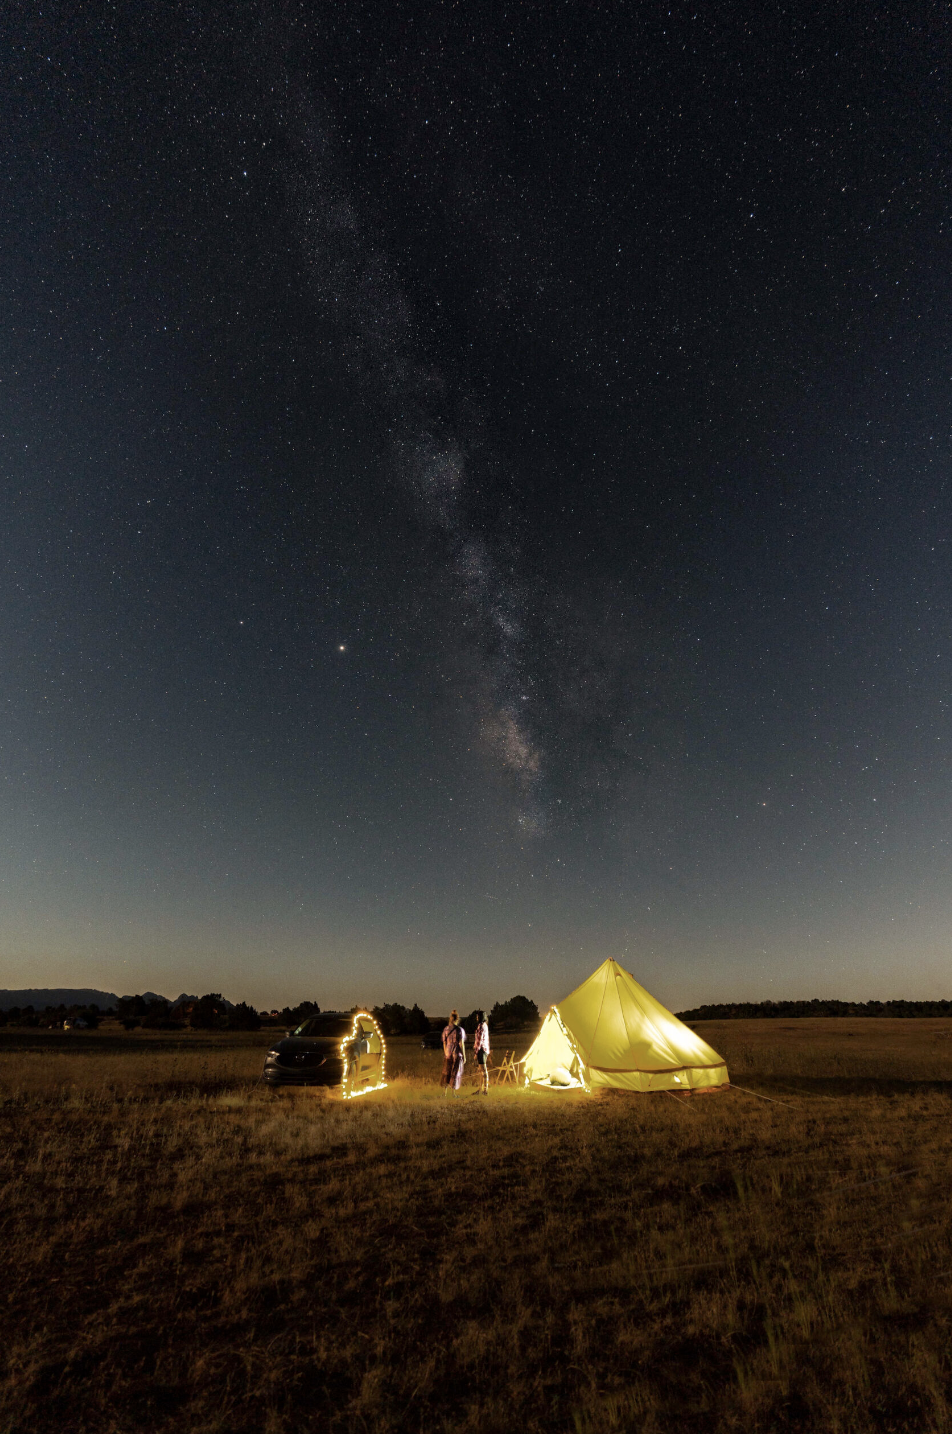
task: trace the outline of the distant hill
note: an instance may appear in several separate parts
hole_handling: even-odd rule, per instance
[[[0,1009],[8,1010],[14,1007],[23,1008],[31,1004],[35,1010],[41,1011],[48,1005],[55,1007],[61,1005],[97,1005],[102,1009],[115,1006],[119,998],[113,993],[87,988],[51,988],[43,989],[0,990]]]
[[[677,1013],[678,1018],[686,1022],[713,1020],[839,1016],[862,1017],[952,1017],[952,1000],[916,1001],[901,1000],[857,1002],[813,999],[808,1001],[775,1001],[710,1004]]]
[[[137,995],[147,1002],[155,1000],[166,1002],[171,1008],[185,1001],[195,1001],[200,998],[194,995],[183,993],[175,998],[169,998],[151,991],[126,994],[121,999],[125,1001],[132,1000]],[[222,1002],[230,1009],[232,1003]]]

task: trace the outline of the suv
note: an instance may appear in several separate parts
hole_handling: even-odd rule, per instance
[[[376,1021],[368,1012],[350,1013],[322,1013],[308,1018],[269,1049],[265,1058],[263,1078],[270,1086],[291,1085],[341,1086],[344,1099],[380,1088],[385,1084],[385,1042]]]

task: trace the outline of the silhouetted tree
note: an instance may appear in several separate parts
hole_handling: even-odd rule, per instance
[[[372,1009],[372,1013],[386,1036],[393,1036],[410,1033],[410,1011],[404,1006],[398,1003],[387,1003]]]
[[[210,993],[201,997],[196,1003],[189,1017],[189,1024],[194,1029],[214,1029],[219,1026],[221,1017],[225,1016],[226,1010],[221,993]]]
[[[429,1021],[426,1015],[420,1006],[415,1003],[408,1014],[407,1030],[409,1034],[423,1034],[429,1031]]]
[[[310,1016],[320,1014],[321,1008],[316,1002],[305,1000],[293,1007],[286,1006],[280,1013],[280,1020],[289,1028],[298,1025]]]
[[[429,1031],[429,1021],[421,1007],[416,1003],[411,1009],[399,1003],[384,1003],[383,1005],[372,1007],[372,1013],[386,1036],[421,1034]]]
[[[163,998],[153,998],[148,1001],[145,1013],[142,1019],[142,1025],[148,1029],[173,1030],[182,1028],[182,1022],[171,1019],[171,1004]]]
[[[134,1025],[140,1023],[148,1011],[148,1005],[142,995],[135,995],[130,997],[120,998],[117,1005],[117,1015],[124,1025],[131,1021]],[[127,1025],[127,1029],[132,1028]]]
[[[240,1001],[232,1007],[227,1018],[227,1028],[231,1030],[256,1031],[261,1028],[261,1018],[252,1006]]]
[[[518,995],[503,1003],[496,1003],[488,1015],[491,1028],[508,1026],[512,1028],[524,1028],[537,1024],[539,1020],[539,1012],[536,1003],[525,996]]]

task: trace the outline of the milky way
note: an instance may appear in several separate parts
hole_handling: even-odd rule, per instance
[[[469,639],[479,655],[479,688],[469,697],[481,745],[511,778],[517,798],[516,820],[527,836],[541,835],[548,825],[544,751],[530,718],[535,685],[527,655],[527,606],[524,591],[515,576],[507,576],[488,539],[467,521],[468,467],[465,439],[445,413],[446,380],[418,340],[416,318],[384,249],[373,238],[350,192],[335,152],[332,131],[313,103],[298,92],[284,110],[285,170],[289,196],[304,238],[312,292],[322,311],[341,328],[355,373],[373,388],[387,415],[395,471],[427,526],[442,539],[447,570],[465,613]],[[506,565],[514,575],[518,558],[509,551]]]

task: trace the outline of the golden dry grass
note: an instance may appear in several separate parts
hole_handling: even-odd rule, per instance
[[[4,1304],[0,1428],[7,1431],[501,1431],[668,1434],[675,1430],[947,1431],[952,1384],[952,1226],[948,1204],[952,1022],[815,1020],[708,1023],[701,1031],[727,1057],[736,1080],[789,1106],[734,1093],[693,1098],[510,1092],[442,1099],[435,1082],[439,1059],[409,1041],[390,1043],[391,1066],[401,1074],[388,1091],[345,1104],[314,1091],[271,1092],[256,1084],[267,1037],[0,1034]]]

